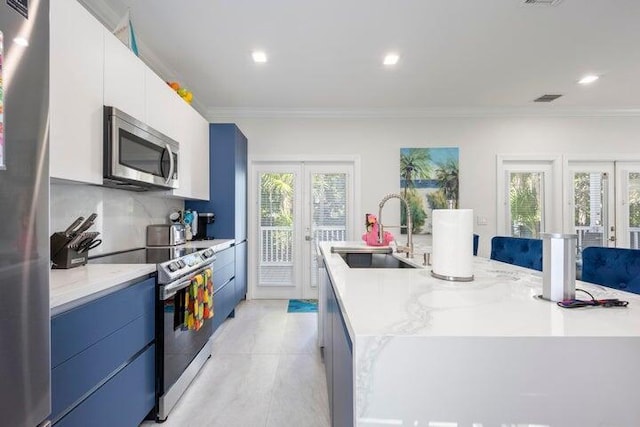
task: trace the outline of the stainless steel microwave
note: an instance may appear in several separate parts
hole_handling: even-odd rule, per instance
[[[104,106],[104,139],[103,184],[106,186],[136,191],[144,191],[156,189],[177,189],[179,185],[179,143],[118,109],[110,106]]]

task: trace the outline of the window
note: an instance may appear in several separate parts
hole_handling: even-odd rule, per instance
[[[497,211],[498,221],[497,234],[517,237],[534,238],[540,238],[540,232],[561,232],[561,211],[560,207],[562,194],[554,188],[554,177],[562,175],[558,171],[561,166],[560,157],[534,158],[526,156],[505,156],[499,155],[497,167]]]
[[[509,172],[509,209],[510,227],[511,235],[517,237],[529,237],[538,238],[541,230],[544,230],[543,216],[544,208],[544,176],[543,172]]]

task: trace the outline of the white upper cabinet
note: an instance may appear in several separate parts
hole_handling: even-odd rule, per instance
[[[145,74],[146,94],[145,92],[146,116],[145,123],[160,132],[181,143],[179,132],[179,127],[176,123],[180,108],[184,102],[171,87],[170,87],[158,76],[152,70],[147,69]]]
[[[50,177],[102,185],[103,131],[103,82],[104,52],[103,43],[104,27],[75,0],[55,0],[50,6]]]
[[[210,158],[209,153],[209,123],[195,111],[193,111],[194,121],[192,132],[194,136],[194,140],[192,150],[193,155],[191,165],[193,170],[191,181],[191,193],[190,198],[204,200],[209,200],[209,189],[210,181],[209,176],[210,166],[209,162]]]
[[[118,39],[102,27],[105,34],[104,51],[104,104],[118,108],[133,117],[141,121],[146,122],[145,95],[145,77],[147,66],[137,57]]]
[[[177,133],[177,139],[180,145],[179,170],[178,169],[179,181],[179,188],[172,192],[173,196],[188,198],[191,196],[191,189],[192,171],[191,166],[193,159],[191,121],[190,108],[176,93],[176,99],[184,105],[178,104],[174,105],[174,115],[170,120]]]
[[[103,183],[103,105],[112,106],[121,110],[180,143],[179,172],[179,189],[166,193],[181,198],[209,199],[209,146],[208,123],[160,78],[75,0],[56,0],[51,2],[50,21],[50,109],[51,113],[50,132],[50,176],[55,178],[99,185]]]
[[[183,198],[209,200],[209,124],[200,114],[181,99],[179,100],[183,104],[178,106],[174,122],[178,126],[180,147],[179,189],[173,191],[172,195]]]

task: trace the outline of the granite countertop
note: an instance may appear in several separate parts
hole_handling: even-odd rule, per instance
[[[50,301],[51,315],[57,314],[121,289],[146,278],[148,275],[156,272],[156,264],[87,264],[87,265],[70,269],[50,270]],[[183,246],[195,248],[212,248],[217,252],[229,248],[236,242],[232,239],[215,239],[213,240],[189,241]]]
[[[540,272],[474,256],[473,265],[475,280],[471,282],[450,282],[433,278],[428,267],[412,269],[350,269],[338,254],[330,253],[331,246],[364,246],[362,242],[327,242],[320,245],[349,333],[355,342],[358,336],[444,336],[495,337],[640,336],[640,296],[578,281],[575,285],[590,292],[597,298],[618,298],[631,302],[627,308],[597,308],[565,309],[536,297],[542,293],[542,276]],[[577,298],[589,298],[584,294],[578,293]]]

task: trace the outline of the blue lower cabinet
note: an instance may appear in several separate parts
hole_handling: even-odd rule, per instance
[[[154,340],[154,327],[153,318],[148,319],[142,316],[89,348],[52,369],[52,414],[56,416],[62,413],[80,399],[89,391],[96,387],[114,372],[129,361],[140,351],[141,347]]]
[[[155,278],[150,278],[57,315],[51,319],[51,325],[52,341],[51,345],[52,359],[52,367],[55,367],[131,322],[145,313],[154,319],[155,295]]]
[[[247,244],[246,241],[235,245],[235,267],[236,301],[239,302],[246,298],[247,288]]]
[[[156,279],[151,277],[55,316],[51,320],[52,368],[51,372],[52,408],[51,418],[56,426],[137,426],[153,408],[155,403],[155,343]]]
[[[331,421],[332,427],[344,427],[354,425],[353,396],[353,357],[352,344],[333,289],[329,279],[328,289],[326,291],[326,310],[324,326],[324,359],[327,382]]]
[[[155,404],[155,345],[152,345],[141,354],[54,425],[58,427],[138,427],[147,413],[151,411]]]
[[[232,279],[224,284],[219,290],[214,293],[214,307],[213,330],[215,331],[227,318],[235,310],[236,300],[235,279]]]
[[[350,426],[355,425],[353,421],[353,367],[352,344],[338,306],[336,301],[335,307],[336,311],[332,324],[333,329],[332,334],[333,341],[332,350],[332,394],[333,426]]]

